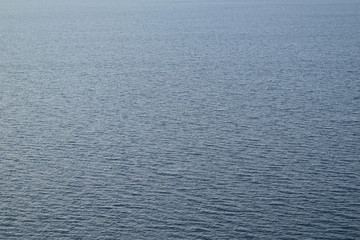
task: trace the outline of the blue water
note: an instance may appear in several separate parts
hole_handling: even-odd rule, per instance
[[[122,0],[116,1],[104,0],[2,0],[0,4],[0,239],[310,239],[360,239],[360,2],[355,0],[237,0]]]

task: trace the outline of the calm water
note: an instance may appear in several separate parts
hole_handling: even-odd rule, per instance
[[[166,0],[65,0],[2,0],[0,4],[0,239],[360,239],[360,2],[355,0],[253,0]]]

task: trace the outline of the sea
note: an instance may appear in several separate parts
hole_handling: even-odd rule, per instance
[[[78,240],[155,239],[360,239],[360,0],[43,0],[0,0],[0,239],[8,240],[21,239],[37,240],[46,239]]]

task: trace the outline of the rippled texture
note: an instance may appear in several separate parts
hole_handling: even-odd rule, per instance
[[[58,1],[52,0],[1,0],[0,8],[0,239],[360,239],[360,2],[347,0],[270,0],[240,1],[200,0],[195,1],[135,0],[112,1],[90,0]]]

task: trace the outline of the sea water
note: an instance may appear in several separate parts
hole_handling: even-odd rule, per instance
[[[87,0],[2,0],[0,4],[0,239],[360,239],[360,2],[355,0],[193,0]]]

